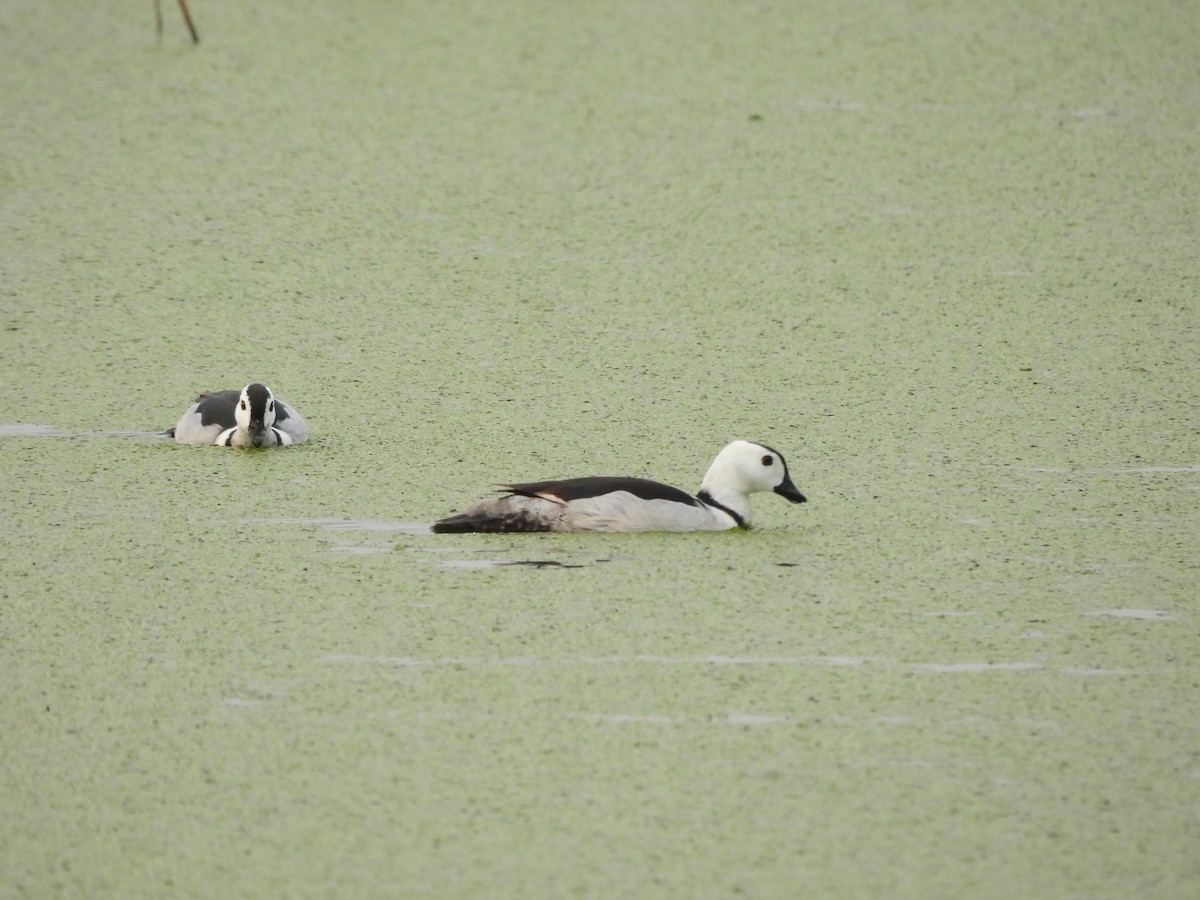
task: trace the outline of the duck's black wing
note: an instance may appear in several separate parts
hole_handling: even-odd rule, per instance
[[[179,422],[187,421],[189,429],[206,427],[217,423],[222,430],[236,426],[235,408],[240,398],[240,391],[232,390],[200,393]],[[178,425],[163,432],[166,436],[175,437]],[[198,426],[194,424],[197,417],[200,421]]]
[[[631,477],[615,477],[593,476],[531,483],[503,484],[499,486],[511,493],[543,498],[563,503],[624,491],[644,500],[664,500],[692,505],[699,505],[697,498],[675,487],[651,480]]]
[[[237,425],[235,410],[241,396],[241,392],[237,390],[226,390],[200,394],[195,401],[196,412],[201,418],[201,426],[208,426],[214,424],[220,424],[223,429],[233,427]]]

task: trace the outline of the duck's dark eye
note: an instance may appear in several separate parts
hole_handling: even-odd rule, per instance
[[[274,412],[275,406],[273,402],[268,405],[268,411],[270,412]]]
[[[770,455],[765,455],[762,459],[762,464],[765,466],[770,466],[774,463],[774,458]]]
[[[243,411],[247,409],[247,407],[246,403],[243,399],[240,403],[240,407]]]

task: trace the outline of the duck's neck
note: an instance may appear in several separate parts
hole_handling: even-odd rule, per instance
[[[701,502],[708,506],[722,511],[730,516],[739,528],[750,528],[751,509],[748,496],[742,493],[729,491],[717,492],[708,487],[702,485],[697,497]]]
[[[741,528],[749,528],[751,519],[750,489],[737,467],[734,460],[730,459],[727,451],[723,451],[711,464],[702,481],[698,495],[700,500],[729,514]]]

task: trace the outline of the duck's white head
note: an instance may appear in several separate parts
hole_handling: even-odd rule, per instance
[[[729,444],[718,454],[705,475],[701,487],[701,495],[705,494],[734,511],[748,523],[750,516],[749,495],[754,492],[772,491],[793,502],[805,502],[806,498],[792,482],[783,456],[776,450],[764,444],[739,439]]]
[[[257,448],[270,445],[271,428],[276,420],[275,398],[269,388],[262,384],[254,383],[243,388],[235,412],[235,417],[239,429],[247,433],[252,446]]]

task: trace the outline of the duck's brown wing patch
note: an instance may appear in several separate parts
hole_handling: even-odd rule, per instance
[[[620,491],[627,492],[641,499],[648,500],[658,499],[698,506],[697,498],[677,488],[647,479],[624,477],[606,477],[600,476],[517,484],[503,484],[499,486],[512,493],[541,498],[563,504],[576,500],[586,499]]]

